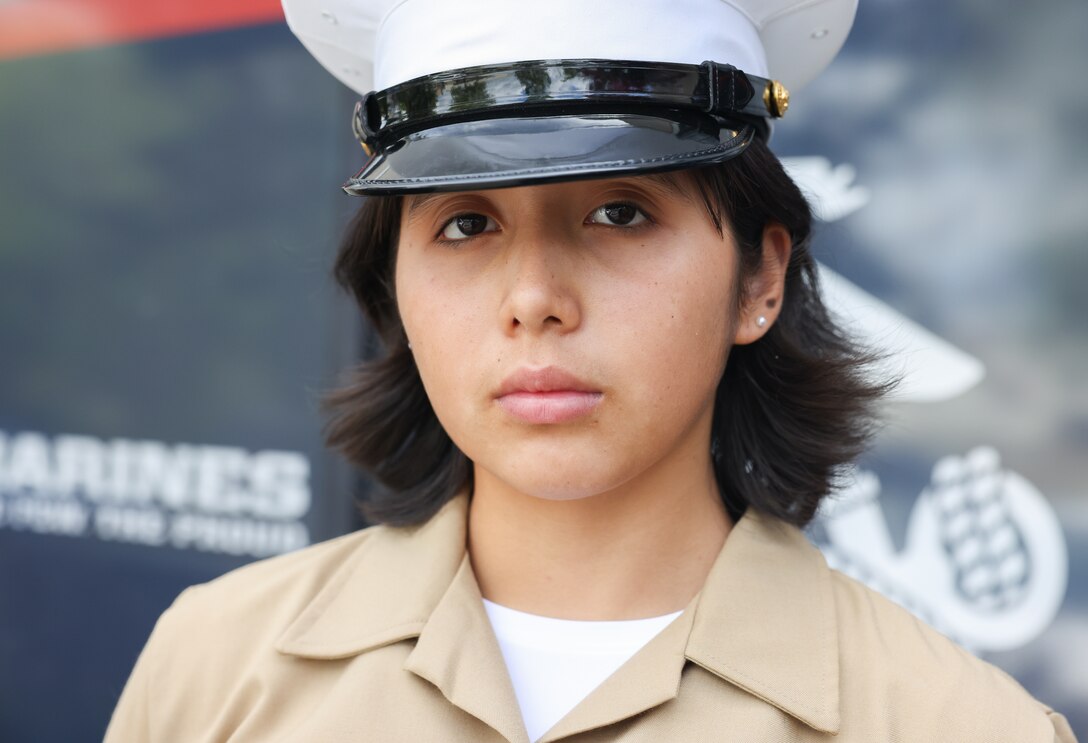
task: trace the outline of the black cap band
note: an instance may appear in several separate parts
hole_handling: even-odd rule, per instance
[[[380,151],[409,133],[458,121],[532,115],[553,115],[647,111],[658,108],[695,110],[726,119],[754,124],[764,130],[766,118],[779,113],[768,105],[767,91],[773,81],[742,72],[731,65],[707,61],[700,65],[602,60],[547,60],[456,69],[417,78],[381,91],[370,92],[356,109],[354,130],[368,151]]]

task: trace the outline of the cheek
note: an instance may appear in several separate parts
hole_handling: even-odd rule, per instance
[[[428,259],[421,249],[409,242],[400,246],[395,273],[395,286],[398,310],[407,335],[413,346],[417,358],[444,353],[443,341],[449,338],[449,325],[465,320],[472,306],[470,299],[449,280],[448,273],[444,273],[439,262]]]
[[[734,322],[733,293],[736,266],[733,252],[715,236],[713,241],[702,236],[689,239],[702,239],[705,249],[672,254],[670,261],[655,266],[642,280],[624,288],[613,304],[623,308],[610,324],[619,330],[629,357],[636,361],[642,372],[632,375],[657,391],[656,404],[666,409],[682,398],[699,400],[713,394],[721,375],[731,343]]]
[[[415,251],[407,249],[402,251],[395,275],[398,310],[427,394],[441,422],[448,428],[454,423],[449,417],[475,399],[475,388],[481,384],[480,375],[474,371],[483,354],[481,342],[485,320],[480,298],[472,293],[470,286],[451,281],[449,273],[437,270],[425,260],[420,260]]]

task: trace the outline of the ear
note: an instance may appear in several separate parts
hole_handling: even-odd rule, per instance
[[[792,239],[785,227],[777,223],[770,223],[764,229],[762,240],[762,261],[759,270],[747,280],[743,304],[738,316],[734,343],[740,345],[753,343],[761,338],[777,320],[783,303],[785,278],[792,247]]]

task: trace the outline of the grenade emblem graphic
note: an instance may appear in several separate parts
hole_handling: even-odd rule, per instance
[[[938,511],[941,543],[954,572],[956,589],[960,598],[983,611],[999,612],[1014,607],[1024,599],[1031,570],[1031,556],[1020,527],[1013,517],[1004,488],[998,455],[993,449],[976,449],[968,457],[943,459],[934,471],[930,495]]]
[[[982,446],[963,456],[947,456],[935,464],[930,483],[914,503],[908,522],[904,548],[895,549],[880,501],[880,482],[872,472],[859,471],[820,513],[809,534],[822,550],[830,565],[876,589],[975,652],[1009,650],[1023,645],[1036,637],[1053,621],[1066,592],[1068,560],[1060,523],[1043,495],[1021,475],[1003,469],[997,451]]]

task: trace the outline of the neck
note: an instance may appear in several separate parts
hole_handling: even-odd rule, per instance
[[[658,616],[681,610],[697,595],[730,530],[731,522],[725,510],[708,459],[704,467],[646,473],[635,484],[571,500],[551,500],[521,493],[477,467],[470,510],[468,548],[482,596],[501,605],[539,615],[578,620],[620,620]]]

